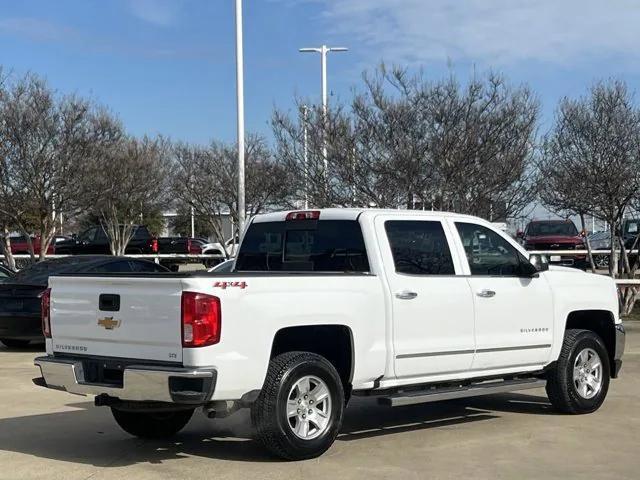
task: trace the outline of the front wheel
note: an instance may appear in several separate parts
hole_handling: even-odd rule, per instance
[[[592,331],[586,330],[571,329],[566,331],[564,340],[560,355],[555,367],[548,372],[546,389],[549,399],[554,407],[563,413],[578,414],[591,413],[598,409],[603,403],[608,391],[610,376],[610,367],[608,354],[601,338]]]
[[[280,355],[271,360],[263,388],[258,398],[252,407],[252,421],[257,431],[258,438],[268,450],[280,457],[290,460],[299,460],[317,457],[326,451],[333,443],[341,427],[345,402],[342,382],[334,366],[323,357],[309,352],[289,352]]]
[[[153,439],[166,438],[170,437],[176,434],[186,426],[193,414],[193,409],[162,412],[152,412],[121,410],[112,407],[111,410],[114,417],[119,426],[126,432],[136,437]]]

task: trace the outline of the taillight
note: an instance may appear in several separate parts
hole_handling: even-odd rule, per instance
[[[153,238],[151,244],[152,252],[154,253],[158,253],[158,240],[155,238]]]
[[[320,211],[316,210],[311,211],[297,211],[288,213],[286,217],[286,221],[295,220],[303,220],[308,219],[315,220],[319,219],[320,215]]]
[[[47,338],[51,338],[50,308],[50,300],[51,288],[48,288],[41,293],[41,318],[43,335]]]
[[[182,346],[188,348],[209,346],[220,342],[221,322],[221,316],[220,299],[214,296],[195,292],[183,292],[181,304],[182,308]]]
[[[190,238],[187,241],[187,250],[189,254],[201,254],[202,252],[201,246],[197,243],[193,242]]]

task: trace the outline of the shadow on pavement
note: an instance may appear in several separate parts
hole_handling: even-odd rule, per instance
[[[0,355],[4,353],[45,353],[45,343],[31,343],[25,347],[15,348],[8,347],[0,342]]]
[[[89,464],[101,467],[129,466],[138,463],[161,463],[167,460],[193,456],[216,459],[258,462],[279,461],[267,453],[258,442],[252,440],[248,410],[242,410],[228,418],[211,421],[197,413],[186,429],[171,440],[146,441],[130,437],[118,428],[108,409],[93,407],[92,401],[66,405],[75,410],[37,415],[0,419],[0,450],[64,461]],[[553,413],[545,397],[517,394],[506,394],[495,396],[394,408],[379,406],[374,399],[355,398],[346,412],[343,427],[337,441],[345,441],[501,418],[498,412],[516,412],[534,414]]]

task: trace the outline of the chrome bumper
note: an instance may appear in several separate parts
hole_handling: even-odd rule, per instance
[[[122,386],[86,383],[82,361],[77,359],[67,359],[48,356],[34,359],[35,365],[39,367],[42,375],[42,379],[34,379],[34,383],[50,388],[81,395],[104,395],[127,401],[162,402],[190,404],[203,404],[210,400],[214,390],[217,376],[216,369],[206,369],[180,368],[161,366],[129,365],[123,371]]]

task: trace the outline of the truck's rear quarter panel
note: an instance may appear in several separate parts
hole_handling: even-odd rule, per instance
[[[249,275],[234,274],[229,276],[188,278],[184,280],[184,289],[207,293],[221,297],[222,325],[221,341],[218,345],[197,349],[185,349],[183,359],[185,366],[202,366],[208,363],[219,371],[214,399],[229,399],[238,398],[249,390],[261,389],[266,373],[274,337],[280,329],[301,325],[343,325],[355,331],[353,384],[354,388],[361,383],[373,381],[385,369],[385,308],[381,282],[377,277],[368,275]],[[228,283],[243,282],[245,286],[214,286]]]

